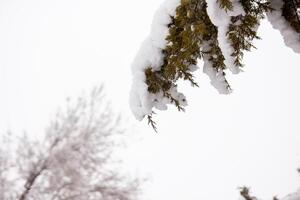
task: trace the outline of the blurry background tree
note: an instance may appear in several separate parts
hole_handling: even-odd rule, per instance
[[[103,95],[103,86],[92,90],[89,96],[80,98],[75,102],[68,101],[67,109],[59,112],[57,114],[46,130],[45,136],[43,141],[33,141],[25,134],[21,137],[17,137],[10,133],[4,134],[1,141],[0,150],[0,200],[93,200],[97,199],[110,200],[133,200],[137,198],[139,190],[139,180],[135,178],[131,178],[122,174],[118,168],[118,163],[116,159],[112,158],[113,151],[125,130],[121,125],[119,116],[114,115]]]

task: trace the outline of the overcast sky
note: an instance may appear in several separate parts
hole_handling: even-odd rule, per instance
[[[104,82],[107,94],[118,111],[128,118],[128,123],[135,125],[139,140],[134,139],[126,152],[125,159],[126,165],[132,172],[150,177],[143,198],[149,200],[204,200],[233,200],[238,198],[237,187],[245,185],[250,186],[255,193],[261,197],[270,199],[274,195],[281,197],[300,186],[300,178],[295,171],[300,165],[300,57],[284,46],[281,36],[265,20],[259,30],[262,41],[256,41],[257,50],[246,54],[244,73],[228,77],[235,92],[228,96],[219,95],[209,83],[208,77],[199,70],[196,75],[201,88],[191,89],[188,84],[180,88],[187,96],[189,104],[185,113],[179,113],[173,108],[165,112],[159,112],[155,119],[158,123],[159,134],[154,133],[145,121],[136,122],[129,110],[128,99],[131,82],[130,65],[141,43],[149,32],[153,14],[163,0],[117,0],[111,1],[93,0],[0,0],[0,131],[10,129],[17,132],[25,130],[38,137],[43,133],[43,129],[58,106],[62,106],[67,96],[74,96]]]

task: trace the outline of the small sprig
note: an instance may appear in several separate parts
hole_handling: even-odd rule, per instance
[[[219,2],[219,7],[223,9],[227,12],[228,11],[232,11],[233,9],[233,5],[231,1],[229,0],[217,0],[218,4]]]
[[[148,125],[151,125],[154,131],[157,133],[157,130],[156,123],[153,119],[153,114],[155,114],[153,111],[151,114],[147,116],[148,120]]]
[[[250,195],[250,189],[249,188],[244,186],[244,187],[239,188],[240,190],[240,192],[241,196],[245,198],[245,200],[257,200],[257,198],[253,196]]]

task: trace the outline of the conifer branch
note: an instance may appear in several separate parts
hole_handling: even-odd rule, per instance
[[[282,14],[284,17],[289,23],[293,28],[293,29],[299,33],[300,33],[300,18],[298,9],[300,9],[300,2],[297,0],[283,0],[284,4],[282,10]]]
[[[156,113],[152,112],[153,113],[147,116],[148,120],[148,125],[151,125],[154,131],[157,133],[157,130],[156,123],[153,119],[153,114],[154,114]]]
[[[227,11],[232,11],[233,9],[233,5],[231,1],[232,0],[217,0],[217,1],[219,4],[220,8],[224,9],[227,13]]]

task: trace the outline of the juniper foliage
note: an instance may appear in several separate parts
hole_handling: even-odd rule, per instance
[[[300,33],[300,1],[298,0],[284,0],[284,5],[282,9],[282,14],[284,17],[294,29],[296,31],[299,33]]]
[[[233,56],[235,60],[235,65],[239,67],[243,67],[242,60],[244,55],[243,51],[250,51],[253,46],[255,48],[252,41],[255,39],[261,39],[257,34],[257,28],[260,24],[260,20],[265,17],[265,12],[273,11],[269,2],[262,1],[248,0],[239,1],[243,7],[246,14],[237,16],[231,17],[231,24],[229,25],[229,29],[227,33],[228,38],[235,52],[230,56]]]
[[[177,7],[175,16],[171,16],[171,23],[168,24],[169,30],[169,34],[166,39],[167,40],[167,44],[166,48],[162,50],[164,57],[164,62],[159,71],[152,71],[151,66],[145,70],[146,80],[148,87],[148,91],[151,93],[157,93],[162,91],[165,97],[167,97],[176,106],[179,111],[184,111],[184,108],[180,105],[179,101],[174,98],[169,91],[172,87],[176,87],[176,82],[180,79],[186,80],[190,82],[192,86],[198,87],[191,70],[191,67],[197,65],[197,60],[202,58],[204,56],[208,56],[213,68],[217,71],[226,69],[224,62],[224,58],[218,44],[217,36],[217,27],[212,24],[206,11],[207,5],[205,1],[201,0],[182,0],[180,5]],[[152,115],[148,115],[148,123],[156,130],[155,124]],[[204,43],[208,43],[208,48],[204,50],[202,47]]]
[[[224,71],[233,66],[226,66],[224,53],[219,43],[218,27],[215,26],[208,14],[206,0],[181,0],[179,5],[177,6],[175,15],[170,17],[171,21],[167,26],[169,30],[165,39],[167,43],[165,47],[160,50],[163,57],[163,64],[158,68],[150,65],[144,70],[149,94],[155,94],[162,93],[170,102],[176,106],[179,111],[185,111],[177,98],[173,96],[171,90],[177,86],[179,80],[189,81],[192,87],[199,86],[194,77],[193,69],[197,64],[200,59],[209,62],[215,72],[223,77],[227,90],[231,92],[231,88],[226,79]],[[244,13],[230,16],[230,21],[228,25],[228,30],[225,37],[232,49],[231,57],[234,60],[233,65],[239,69],[244,66],[243,59],[245,51],[250,51],[255,47],[253,43],[253,39],[260,39],[257,33],[261,20],[265,18],[266,14],[273,11],[270,0],[242,0],[236,1],[230,0],[215,0],[218,4],[220,9],[222,9],[227,13],[234,11],[237,1],[243,8]],[[282,0],[284,5],[281,10],[283,18],[287,21],[296,32],[300,34],[300,15],[299,17],[300,4],[300,0]],[[149,124],[155,127],[152,114],[148,115]]]
[[[233,4],[231,0],[217,0],[218,4],[219,2],[220,8],[227,10],[225,11],[232,10],[233,10]]]

